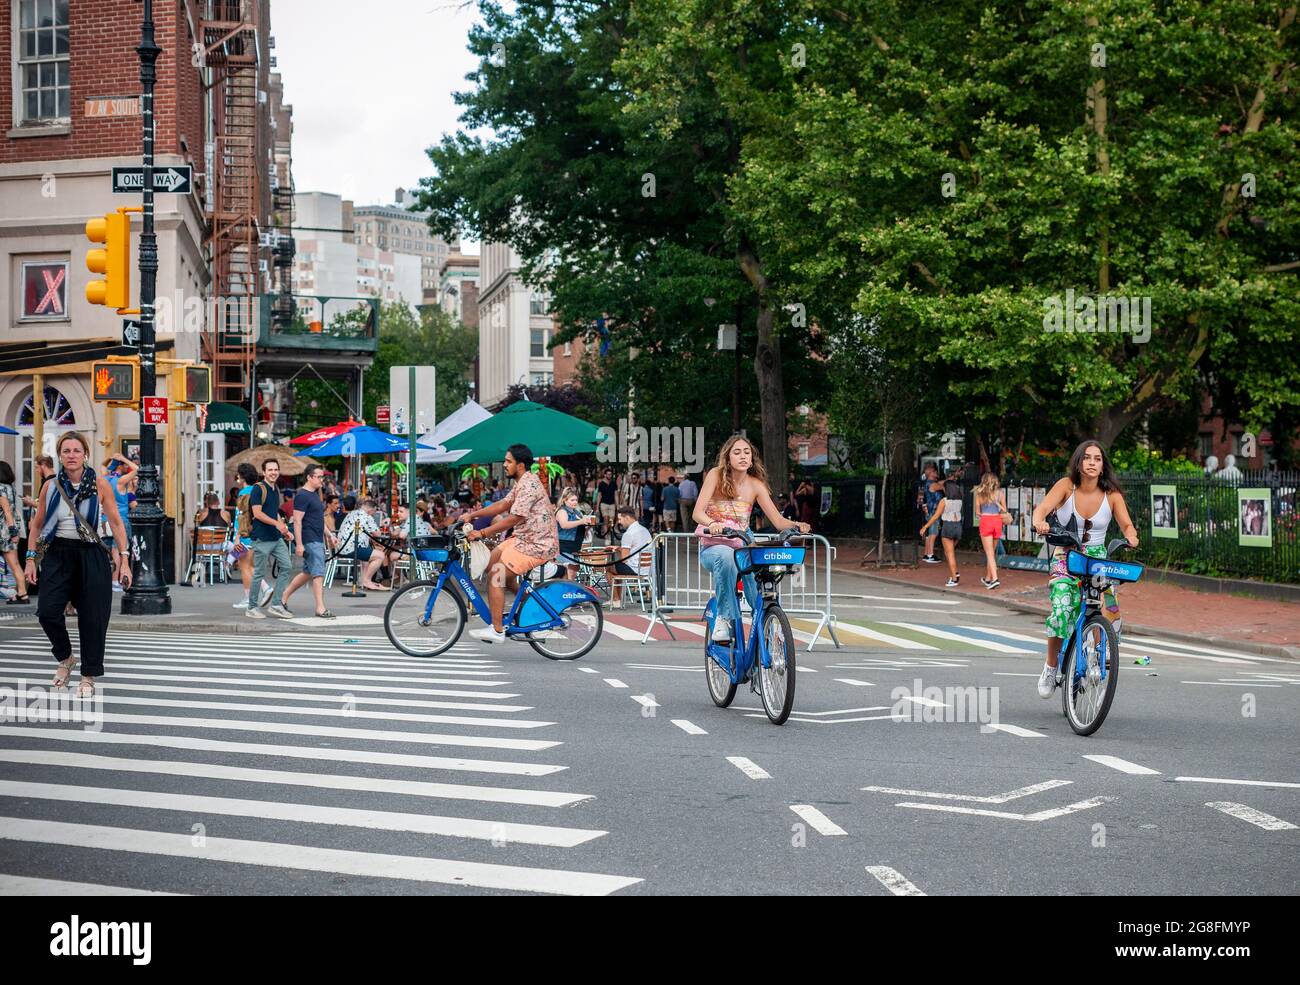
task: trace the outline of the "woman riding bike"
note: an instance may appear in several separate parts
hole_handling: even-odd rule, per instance
[[[791,526],[780,513],[772,499],[764,466],[749,441],[741,435],[732,435],[720,450],[716,466],[708,472],[693,511],[693,517],[698,525],[695,532],[700,539],[700,564],[712,574],[717,617],[711,640],[720,643],[730,642],[733,621],[740,618],[735,590],[738,575],[733,551],[745,545],[741,539],[720,536],[724,529],[747,530],[755,502],[759,505],[768,520],[777,531]],[[752,610],[757,596],[757,587],[752,574],[743,577],[744,594]],[[801,522],[796,525],[803,534],[809,532],[810,524]]]
[[[1109,457],[1098,442],[1089,440],[1079,444],[1071,458],[1067,476],[1058,481],[1033,511],[1033,527],[1040,535],[1049,533],[1048,515],[1055,511],[1059,525],[1074,529],[1081,539],[1084,553],[1091,557],[1104,558],[1107,528],[1113,516],[1130,547],[1138,547],[1138,534],[1129,514]],[[1046,619],[1048,638],[1046,662],[1038,682],[1039,697],[1050,698],[1055,687],[1059,654],[1064,640],[1069,637],[1079,613],[1078,578],[1067,571],[1068,548],[1054,547],[1049,578],[1050,610]],[[1113,588],[1105,592],[1106,611],[1118,628],[1119,611]]]

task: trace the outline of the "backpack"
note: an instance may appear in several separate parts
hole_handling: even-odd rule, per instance
[[[240,538],[250,538],[252,530],[251,501],[251,489],[255,487],[250,487],[250,492],[240,495],[237,499],[236,507],[238,514],[236,522],[237,533]],[[271,487],[262,480],[254,485],[266,487],[262,505],[266,503]]]

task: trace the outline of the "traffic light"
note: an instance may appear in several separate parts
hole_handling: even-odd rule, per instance
[[[171,371],[171,377],[169,387],[169,398],[174,403],[193,405],[211,403],[211,370],[209,366],[203,365],[188,364],[175,366]]]
[[[91,242],[104,244],[104,249],[91,249],[86,256],[86,265],[91,272],[104,274],[106,279],[90,281],[86,287],[86,298],[91,303],[118,309],[127,308],[130,298],[130,220],[125,211],[120,210],[89,220],[86,224],[86,235]]]
[[[98,402],[118,402],[133,403],[139,401],[139,361],[97,361],[92,364],[92,390],[94,400]]]

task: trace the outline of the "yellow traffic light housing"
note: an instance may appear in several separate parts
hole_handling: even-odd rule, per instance
[[[174,366],[170,371],[169,398],[174,404],[182,404],[190,406],[197,404],[211,402],[211,369],[208,365],[188,363]]]
[[[90,303],[111,307],[124,314],[130,302],[130,225],[129,212],[141,210],[137,208],[119,208],[116,212],[90,219],[86,224],[86,236],[91,242],[104,244],[104,249],[91,249],[86,256],[87,269],[104,275],[104,280],[91,280],[86,287],[86,298]]]

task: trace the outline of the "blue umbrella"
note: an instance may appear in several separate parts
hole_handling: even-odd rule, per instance
[[[381,454],[398,454],[409,451],[409,438],[398,437],[369,426],[360,426],[345,432],[296,454],[317,457],[333,455],[354,456]]]
[[[9,428],[0,425],[0,435],[14,435],[18,434],[18,432]]]

